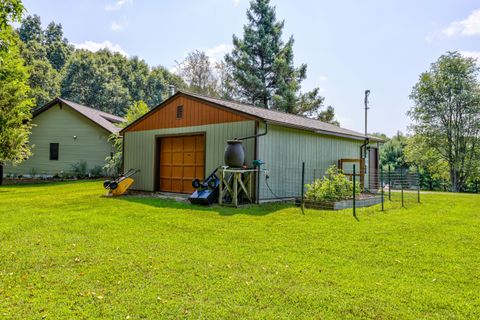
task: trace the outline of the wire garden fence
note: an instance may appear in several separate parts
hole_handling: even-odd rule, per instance
[[[278,190],[271,188],[267,178],[266,186],[273,197],[270,199],[295,199],[295,203],[303,209],[310,208],[324,210],[338,210],[351,209],[355,218],[359,208],[367,208],[372,211],[383,211],[394,208],[407,207],[420,203],[420,190],[421,182],[418,170],[407,169],[389,170],[378,169],[366,170],[357,164],[352,164],[340,170],[335,167],[312,168],[302,163],[300,168],[284,169],[281,178],[290,188],[285,188]],[[336,173],[343,173],[337,176]]]

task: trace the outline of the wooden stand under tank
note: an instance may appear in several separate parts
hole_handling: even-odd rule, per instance
[[[253,184],[255,180],[255,175],[258,170],[256,169],[224,168],[223,167],[219,169],[220,186],[219,184],[219,205],[231,205],[238,207],[240,203],[239,201],[242,197],[250,203],[254,203],[254,191]],[[229,199],[231,201],[225,201],[225,198]]]

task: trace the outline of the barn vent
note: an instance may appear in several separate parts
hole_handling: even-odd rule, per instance
[[[177,105],[176,114],[176,118],[179,119],[183,118],[183,105],[179,105],[178,107]]]

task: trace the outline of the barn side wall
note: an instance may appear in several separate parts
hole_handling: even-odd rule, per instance
[[[160,136],[177,135],[186,135],[196,133],[205,133],[206,144],[205,157],[205,176],[209,175],[215,168],[224,164],[224,151],[226,144],[226,140],[233,139],[237,137],[252,135],[255,131],[255,121],[249,120],[244,121],[204,125],[161,129],[157,129],[142,131],[128,131],[124,133],[124,167],[125,171],[129,169],[140,169],[141,171],[134,177],[135,182],[131,189],[137,190],[150,191],[154,191],[155,181],[156,137]],[[254,139],[245,140],[244,144],[246,151],[246,163],[252,163],[254,155]]]
[[[258,138],[258,158],[266,162],[264,168],[269,171],[268,187],[266,183],[265,174],[260,174],[259,183],[259,199],[263,200],[279,197],[292,197],[301,195],[301,184],[302,162],[305,162],[305,183],[310,183],[316,175],[318,179],[330,165],[338,165],[338,160],[342,158],[360,158],[360,147],[364,141],[343,138],[327,135],[323,135],[306,131],[274,125],[269,125],[267,135]],[[264,132],[262,123],[259,132]]]
[[[18,165],[11,165],[5,166],[4,171],[5,174],[29,175],[35,172],[36,175],[44,175],[49,176],[62,173],[69,174],[72,170],[72,165],[81,161],[86,161],[89,169],[98,166],[104,167],[107,158],[113,150],[112,144],[108,140],[110,133],[82,115],[67,106],[62,107],[58,104],[32,118],[34,126],[30,138],[30,144],[32,147],[32,156],[28,159]],[[50,150],[50,143],[59,143],[59,160],[49,160]]]

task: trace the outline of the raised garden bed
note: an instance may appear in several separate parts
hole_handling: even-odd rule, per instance
[[[311,208],[327,210],[341,210],[351,208],[353,208],[353,199],[349,199],[345,200],[331,202],[323,201],[314,201],[304,199],[304,206],[307,208]],[[356,208],[367,207],[382,203],[381,195],[371,194],[362,194],[357,196],[355,200],[355,204]],[[301,205],[301,199],[297,197],[296,202],[297,206]]]

